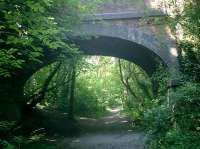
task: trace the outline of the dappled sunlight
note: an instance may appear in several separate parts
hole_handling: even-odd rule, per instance
[[[172,47],[171,49],[170,47],[170,52],[174,57],[178,57],[178,53],[177,49]]]
[[[107,110],[108,111],[112,113],[116,113],[120,112],[121,108],[122,107],[112,108],[108,107]]]
[[[112,120],[114,121],[110,121],[103,123],[107,125],[112,124],[116,122],[116,120]],[[113,118],[113,117],[112,116],[112,118]]]
[[[166,33],[165,37],[167,34],[167,37],[171,39],[171,40],[175,40],[176,37],[172,32],[171,28],[169,26],[165,26],[164,29],[164,30]]]
[[[79,117],[80,120],[86,120],[93,121],[97,121],[97,119],[90,118],[86,117]]]
[[[145,6],[150,9],[154,10],[163,11],[163,0],[144,0]]]
[[[130,121],[124,120],[122,121],[120,122],[122,123],[128,123]]]
[[[73,143],[79,143],[80,141],[80,139],[76,139],[71,142]]]
[[[177,0],[172,2],[172,0],[144,0],[145,5],[150,8],[154,10],[160,11],[173,17],[174,17],[175,13],[177,13],[179,11],[179,13],[182,13],[184,8],[185,1],[183,0]],[[179,10],[176,10],[177,9],[173,6],[175,6],[179,8]]]
[[[54,139],[46,139],[47,141],[52,142],[56,142],[58,140]]]

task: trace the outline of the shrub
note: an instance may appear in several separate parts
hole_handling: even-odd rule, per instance
[[[200,103],[200,85],[198,84],[188,82],[181,87],[177,88],[176,90],[171,92],[169,96],[171,102],[164,102],[161,104],[148,110],[144,117],[144,120],[147,125],[146,126],[151,134],[152,134],[152,138],[149,142],[149,147],[154,149],[197,149],[200,145],[200,108],[199,109]]]

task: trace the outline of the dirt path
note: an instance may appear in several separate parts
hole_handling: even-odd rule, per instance
[[[69,138],[64,139],[63,143],[62,148],[67,149],[143,149],[146,147],[144,146],[146,138],[144,133],[132,131],[131,127],[131,123],[129,119],[127,117],[123,116],[120,115],[120,110],[116,108],[115,109],[111,109],[109,113],[105,116],[101,118],[97,119],[80,118],[80,126],[82,130],[82,132],[80,136],[79,137]]]

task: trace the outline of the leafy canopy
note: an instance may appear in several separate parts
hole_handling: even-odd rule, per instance
[[[59,52],[72,53],[75,51],[72,46],[66,43],[67,38],[66,35],[71,29],[74,24],[78,22],[79,18],[78,13],[81,11],[85,11],[85,7],[81,6],[80,2],[76,0],[16,0],[0,0],[0,60],[0,76],[8,77],[24,67],[28,63],[42,63],[40,60],[46,50]]]

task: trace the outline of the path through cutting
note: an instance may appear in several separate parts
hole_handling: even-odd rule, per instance
[[[63,144],[63,148],[66,149],[144,149],[145,147],[145,142],[146,138],[145,133],[136,131],[133,131],[131,125],[132,125],[130,120],[126,116],[122,116],[120,113],[120,109],[116,108],[112,109],[110,109],[110,111],[107,115],[103,117],[98,119],[80,118],[80,126],[83,131],[79,137],[67,138],[64,139]]]

